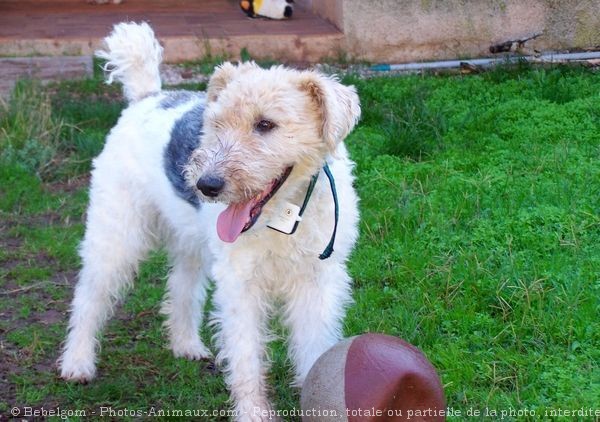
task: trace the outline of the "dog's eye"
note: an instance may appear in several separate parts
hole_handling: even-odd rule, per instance
[[[258,132],[265,133],[270,131],[275,128],[276,124],[269,120],[263,119],[258,122],[255,126],[255,127]]]

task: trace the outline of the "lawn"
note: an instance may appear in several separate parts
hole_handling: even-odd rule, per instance
[[[361,238],[349,264],[354,281],[354,301],[345,321],[345,333],[382,332],[401,337],[421,348],[440,372],[449,407],[463,415],[450,420],[462,420],[469,411],[509,413],[505,420],[549,419],[553,412],[600,407],[600,74],[581,68],[533,68],[521,66],[474,75],[384,77],[366,80],[347,75],[345,81],[357,85],[363,108],[363,120],[346,141],[356,162],[357,187],[361,200]],[[12,99],[0,109],[0,419],[9,415],[12,406],[94,411],[105,405],[122,412],[157,409],[228,409],[227,392],[218,370],[209,364],[174,359],[167,348],[159,309],[167,271],[165,255],[158,251],[141,269],[136,285],[103,333],[97,379],[87,385],[66,384],[57,377],[54,365],[65,331],[68,307],[79,264],[76,249],[83,232],[90,159],[101,150],[103,140],[124,106],[117,87],[105,87],[98,76],[87,81],[64,83],[43,89],[33,82],[20,83]],[[298,393],[288,387],[291,378],[282,340],[273,342],[272,396],[281,410],[298,406]],[[203,335],[208,343],[212,333],[206,328]]]

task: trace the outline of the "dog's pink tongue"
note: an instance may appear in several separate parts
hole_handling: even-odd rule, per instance
[[[250,220],[250,212],[255,202],[251,200],[244,203],[231,204],[223,211],[219,214],[217,222],[217,232],[219,237],[222,241],[232,243],[238,238],[247,222]]]

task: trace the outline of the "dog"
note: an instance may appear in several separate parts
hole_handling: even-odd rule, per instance
[[[355,88],[341,84],[338,79],[312,71],[299,71],[279,66],[263,69],[251,62],[237,64],[225,63],[215,69],[205,92],[162,91],[159,70],[163,51],[148,24],[120,23],[105,40],[106,49],[96,53],[106,60],[107,82],[120,81],[129,104],[109,134],[102,153],[94,159],[85,234],[79,250],[83,264],[74,293],[67,336],[59,363],[62,378],[86,383],[96,375],[97,336],[125,290],[132,285],[139,263],[156,247],[166,247],[171,265],[163,308],[172,354],[189,359],[209,359],[213,356],[199,336],[208,279],[215,283],[211,322],[215,323],[216,362],[221,365],[238,420],[260,420],[272,409],[265,380],[268,367],[269,318],[277,314],[289,332],[288,351],[295,373],[293,385],[300,386],[317,358],[340,339],[342,321],[351,299],[351,280],[345,264],[358,238],[358,199],[353,187],[353,164],[342,142],[360,118],[360,104]]]

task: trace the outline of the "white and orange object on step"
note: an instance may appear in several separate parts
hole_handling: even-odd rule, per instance
[[[248,16],[253,18],[258,17],[264,17],[272,19],[287,19],[291,17],[293,13],[293,0],[243,0],[239,2],[241,8]]]

